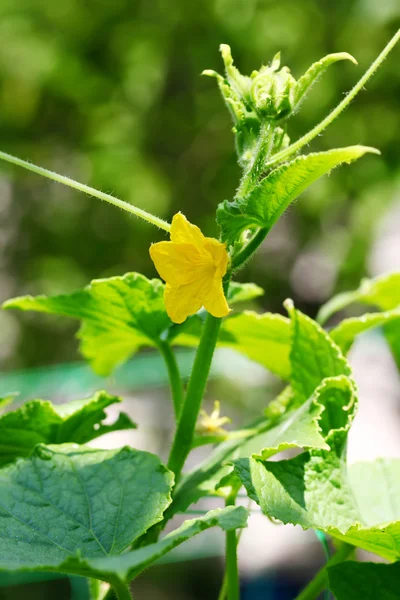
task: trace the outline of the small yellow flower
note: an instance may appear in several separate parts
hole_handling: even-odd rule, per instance
[[[150,248],[150,255],[160,276],[166,283],[164,296],[167,313],[173,322],[182,324],[189,315],[195,314],[202,306],[211,314],[216,317],[225,317],[230,311],[223,290],[222,279],[227,270],[229,257],[224,244],[212,238],[205,237],[199,228],[189,222],[183,214],[179,213],[173,217],[171,228],[171,241],[165,241],[153,244]]]
[[[220,402],[215,400],[213,410],[210,415],[204,410],[200,410],[200,418],[198,423],[196,427],[196,431],[201,434],[209,434],[226,435],[227,433],[222,427],[232,421],[229,417],[220,417]]]

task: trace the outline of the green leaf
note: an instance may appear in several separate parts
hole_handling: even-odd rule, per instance
[[[332,338],[338,345],[344,354],[348,353],[356,337],[360,334],[370,329],[392,323],[392,321],[397,320],[396,327],[400,325],[400,306],[398,308],[380,313],[369,313],[365,314],[360,317],[349,318],[342,321],[335,328],[331,329],[329,333]],[[400,330],[398,335],[394,335],[395,329],[389,331],[389,335],[393,335],[393,345],[400,337]]]
[[[120,277],[93,281],[90,285],[71,294],[51,297],[42,296],[34,297],[26,296],[7,301],[3,308],[16,308],[22,310],[31,310],[68,316],[81,320],[82,324],[78,334],[81,352],[98,374],[107,375],[120,363],[127,359],[140,348],[144,346],[158,346],[161,334],[172,324],[165,311],[163,295],[164,285],[158,280],[149,280],[138,273],[130,273]]]
[[[291,318],[292,335],[293,339],[290,356],[291,364],[291,384],[298,402],[302,403],[312,395],[314,391],[326,377],[351,376],[350,366],[338,347],[324,330],[313,320],[294,308],[293,303],[288,300],[285,305]]]
[[[166,331],[171,328],[171,339],[179,333],[180,328],[172,325],[164,307],[164,284],[158,280],[149,280],[140,274],[129,273],[123,276],[94,281],[88,286],[71,294],[51,297],[41,296],[34,297],[26,296],[13,299],[4,303],[3,307],[7,309],[15,308],[26,311],[31,310],[68,316],[81,320],[82,324],[78,334],[81,352],[98,374],[106,376],[119,364],[127,359],[143,346],[157,347]],[[264,292],[260,287],[252,283],[232,283],[229,289],[228,300],[230,304],[248,301],[261,296]],[[181,338],[180,345],[197,345],[202,321],[197,316],[187,319],[188,325],[194,320],[197,333],[194,339]]]
[[[269,313],[260,314],[250,311],[245,311],[223,320],[217,346],[230,348],[237,351],[263,366],[283,379],[288,379],[290,372],[289,354],[290,350],[290,321],[281,315]],[[202,320],[198,317],[187,320],[186,324],[176,332],[176,336],[172,341],[173,345],[197,346],[202,327]]]
[[[349,54],[345,52],[337,53],[327,55],[319,61],[313,64],[297,82],[294,89],[294,97],[293,101],[294,107],[296,111],[307,93],[316,82],[326,71],[330,65],[342,60],[349,60],[357,65],[357,61]]]
[[[126,447],[118,450],[107,451],[67,444],[56,446],[38,445],[29,459],[22,459],[0,470],[0,569],[9,571],[30,570],[46,570],[68,572],[61,567],[71,557],[91,558],[118,555],[131,545],[133,541],[162,519],[163,513],[170,502],[170,493],[173,483],[173,475],[163,466],[155,455]]]
[[[104,409],[111,405],[123,401],[118,397],[109,395],[105,392],[98,392],[92,397],[56,406],[47,401],[35,400],[26,403],[16,410],[5,414],[0,417],[0,466],[10,462],[16,458],[29,456],[36,445],[40,443],[51,444],[70,442],[83,444],[108,432],[134,428],[137,426],[122,412],[113,424],[103,424],[102,422],[107,416]]]
[[[234,243],[244,230],[252,228],[263,228],[269,230],[293,201],[314,182],[333,168],[343,163],[349,163],[359,158],[368,152],[378,152],[374,149],[362,146],[353,146],[298,157],[292,161],[281,166],[274,170],[258,184],[246,198],[237,200],[233,202],[224,201],[217,210],[217,220],[222,230],[222,238],[230,244]]]
[[[217,526],[221,527],[224,531],[230,531],[245,527],[247,523],[248,511],[243,506],[221,508],[210,511],[203,517],[185,521],[180,528],[172,532],[158,542],[118,556],[113,556],[106,558],[95,558],[87,560],[77,561],[73,559],[66,563],[75,568],[75,564],[79,564],[78,569],[87,572],[88,567],[94,576],[111,579],[115,577],[122,581],[129,581],[147,567],[179,545],[205,530]]]
[[[400,305],[400,273],[391,273],[372,279],[362,279],[360,286],[357,290],[342,293],[335,296],[320,309],[317,319],[319,323],[324,324],[332,315],[354,303],[358,302],[365,304],[374,305],[384,311],[391,310]]]
[[[385,335],[400,370],[400,319],[396,318],[396,314],[388,312],[400,307],[400,273],[390,273],[373,279],[363,279],[359,288],[355,291],[345,292],[334,297],[327,303],[321,307],[317,318],[320,323],[324,323],[335,313],[356,302],[370,305],[374,305],[387,314],[383,317],[384,331]],[[365,315],[360,319],[364,318],[371,323],[380,319],[376,317]]]
[[[252,283],[247,283],[231,282],[228,290],[227,299],[229,304],[235,304],[241,302],[246,302],[257,298],[264,295],[264,290],[256,284]]]
[[[276,462],[262,462],[254,458],[235,460],[235,470],[245,486],[250,497],[260,505],[264,513],[285,523],[298,524],[305,529],[311,528],[318,529],[340,540],[377,554],[389,560],[398,560],[400,556],[400,516],[399,489],[400,461],[396,460],[367,463],[347,468],[344,455],[346,436],[339,432],[331,446],[333,451],[310,451],[289,460]]]
[[[257,439],[249,443],[254,446],[255,442],[263,444],[259,457],[265,460],[278,453],[291,448],[318,449],[330,450],[327,441],[332,432],[342,427],[346,427],[349,416],[349,411],[353,405],[355,394],[353,385],[349,377],[342,376],[338,377],[325,378],[311,397],[298,408],[283,415],[279,420],[278,424]],[[256,454],[260,451],[255,450]]]
[[[389,564],[363,563],[351,561],[346,561],[328,568],[329,586],[335,596],[336,600],[398,600],[399,596],[400,562]]]
[[[128,582],[141,571],[178,546],[194,536],[211,527],[220,527],[225,531],[231,531],[246,526],[248,511],[242,506],[230,506],[223,509],[212,510],[203,517],[186,521],[177,529],[158,542],[132,551],[119,554],[120,548],[115,548],[113,554],[97,551],[96,547],[87,549],[90,533],[81,540],[81,544],[67,552],[54,551],[46,548],[40,556],[34,552],[28,553],[23,562],[13,558],[8,561],[9,552],[3,553],[0,562],[0,570],[14,571],[27,570],[52,571],[86,576],[110,582]],[[113,532],[112,526],[116,524],[103,521],[102,527]],[[130,522],[134,523],[133,514],[128,511],[125,517],[130,516]],[[150,508],[146,500],[145,507]],[[62,538],[64,543],[70,540]],[[82,513],[82,517],[86,517],[86,513]],[[149,473],[154,477],[154,471]],[[73,520],[70,527],[74,527]],[[104,515],[101,509],[100,515]],[[123,514],[121,510],[121,520]]]

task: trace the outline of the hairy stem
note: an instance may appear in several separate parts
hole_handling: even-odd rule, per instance
[[[18,158],[0,151],[0,159],[21,167],[52,180],[85,193],[91,196],[98,198],[126,211],[170,233],[170,224],[146,211],[117,198],[71,179]]]
[[[362,89],[400,39],[400,28],[394,36],[358,82],[339,104],[315,127],[301,138],[284,150],[274,155],[273,157],[265,166],[269,168],[278,163],[284,161],[304,146],[308,144],[336,119],[336,118],[351,102],[354,98]]]
[[[355,550],[355,548],[348,544],[343,544],[341,548],[317,574],[313,580],[308,584],[296,598],[295,600],[314,600],[328,587],[328,574],[327,567],[343,562],[351,556]]]
[[[262,243],[267,235],[270,229],[264,228],[260,228],[256,233],[242,250],[237,254],[233,257],[232,261],[231,268],[233,272],[237,270],[247,262]]]
[[[162,342],[159,346],[160,351],[164,359],[168,372],[173,403],[176,421],[178,421],[184,397],[182,381],[175,355],[170,346],[167,342]]]
[[[275,128],[273,124],[266,122],[261,125],[257,146],[255,150],[253,159],[248,169],[244,174],[234,199],[244,198],[247,194],[248,195],[258,182],[260,177],[265,170],[265,163],[272,150],[275,137]]]
[[[208,314],[204,325],[201,339],[196,354],[191,374],[174,439],[169,458],[168,467],[175,473],[176,479],[178,479],[187,457],[191,449],[198,415],[201,407],[203,396],[207,382],[213,356],[221,324],[221,319]],[[230,284],[226,281],[225,288]]]
[[[129,585],[125,584],[121,582],[115,582],[112,586],[112,590],[114,591],[115,595],[118,600],[132,600],[132,596],[130,592]],[[106,597],[107,599],[107,594]]]

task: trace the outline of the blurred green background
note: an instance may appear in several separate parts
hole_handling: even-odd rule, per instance
[[[288,123],[292,140],[308,130],[336,104],[371,63],[400,24],[399,0],[202,0],[0,0],[0,149],[111,193],[168,219],[179,210],[210,235],[217,235],[213,212],[220,201],[232,197],[239,178],[229,117],[213,81],[199,75],[204,68],[222,69],[218,48],[221,42],[230,44],[237,64],[246,73],[270,60],[279,49],[296,78],[314,61],[331,52],[348,51],[359,60],[359,68],[347,62],[333,66],[311,92],[300,113]],[[310,315],[335,290],[356,286],[361,276],[369,272],[368,256],[382,217],[399,196],[400,69],[397,48],[363,92],[332,127],[311,144],[314,151],[359,143],[379,147],[383,157],[369,156],[350,167],[343,167],[313,186],[287,213],[241,278],[252,280],[266,289],[262,308],[281,312],[283,300],[290,295]],[[149,244],[164,237],[159,231],[107,205],[27,172],[0,164],[0,194],[1,300],[20,294],[67,292],[94,279],[134,270],[155,277],[148,253]],[[2,370],[56,363],[76,359],[75,323],[32,315],[0,314]]]

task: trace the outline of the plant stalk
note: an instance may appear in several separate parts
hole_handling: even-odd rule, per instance
[[[235,256],[233,257],[231,267],[232,272],[237,270],[247,262],[262,243],[269,232],[269,229],[265,228],[260,228],[246,246]]]
[[[6,153],[0,151],[0,159],[21,167],[52,180],[107,202],[140,218],[170,233],[171,225],[165,221],[129,203],[114,197],[112,195],[102,192],[84,184],[82,184],[65,176],[60,175],[54,172],[35,165]]]
[[[112,589],[115,594],[116,598],[119,600],[132,600],[132,597],[130,592],[129,585],[123,583],[118,581],[119,582],[114,582],[112,585]],[[107,599],[107,596],[109,592],[108,592],[106,596]]]
[[[236,530],[226,531],[226,569],[223,587],[225,586],[227,600],[240,600],[240,586],[237,551],[238,541]],[[226,498],[226,506],[234,505],[236,501],[236,492]]]
[[[193,366],[174,439],[168,462],[168,468],[174,472],[177,481],[181,472],[187,457],[191,449],[197,420],[201,406],[215,348],[221,324],[221,319],[208,314],[206,318],[201,339],[196,354]],[[229,280],[225,284],[225,292],[229,284]]]
[[[180,412],[184,399],[184,393],[182,381],[175,355],[170,346],[167,342],[161,342],[159,349],[164,359],[168,371],[171,393],[174,408],[176,423],[179,419]]]
[[[336,119],[336,118],[351,102],[358,93],[362,90],[365,85],[385,59],[400,39],[400,28],[357,83],[339,104],[317,125],[310,131],[294,143],[284,150],[274,155],[272,159],[265,164],[265,168],[270,168],[279,162],[283,162],[303,147],[308,144]]]

